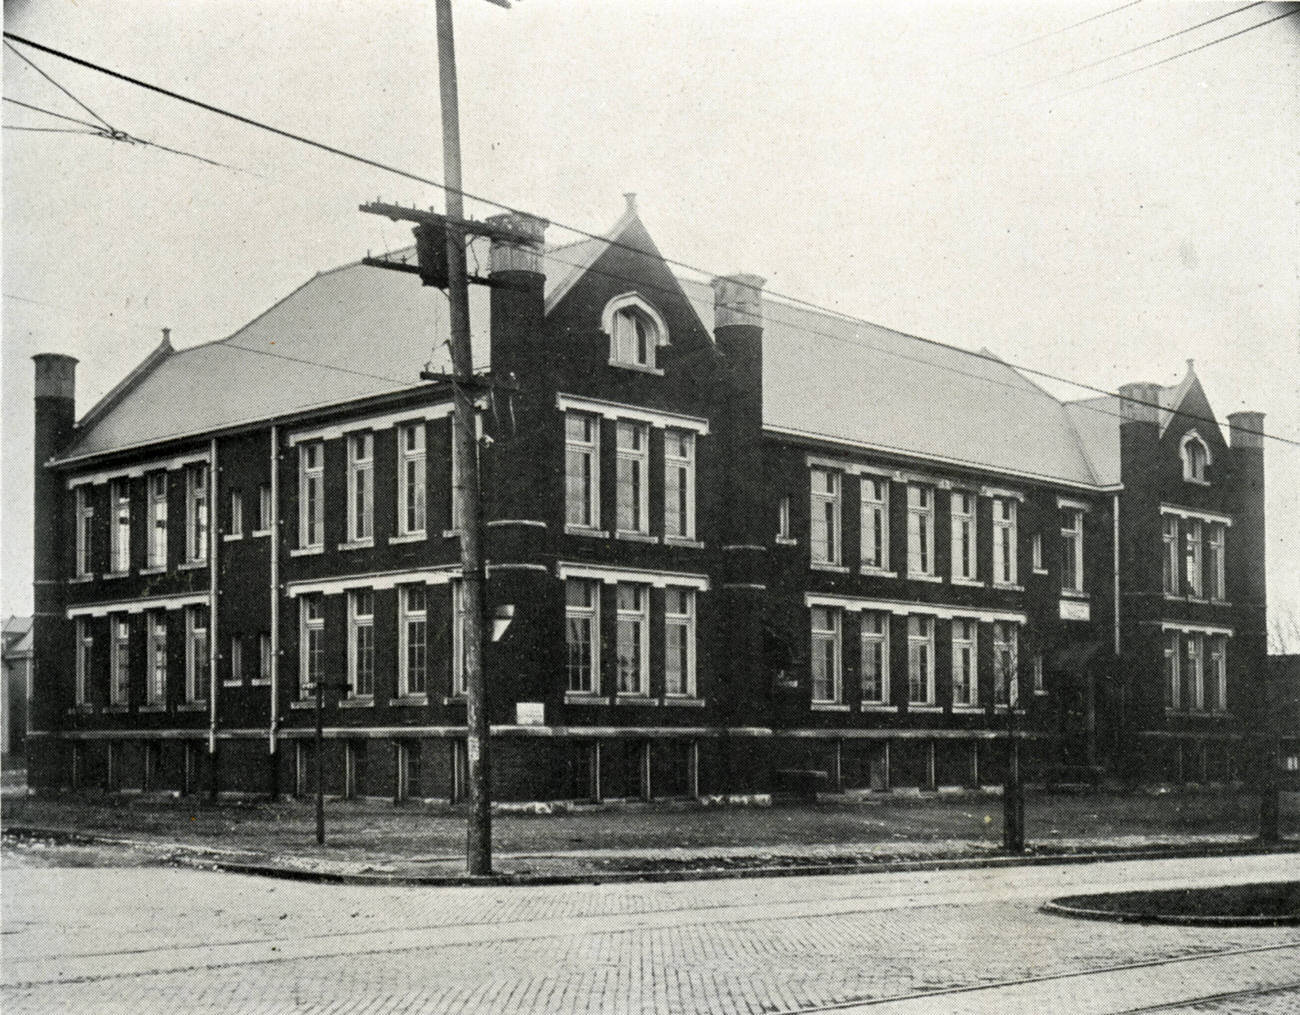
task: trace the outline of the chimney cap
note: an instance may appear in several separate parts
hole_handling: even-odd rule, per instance
[[[626,203],[626,211],[630,213],[637,213],[637,192],[624,192],[624,196]]]

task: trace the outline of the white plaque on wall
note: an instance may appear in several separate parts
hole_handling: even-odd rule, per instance
[[[544,702],[517,702],[516,707],[516,723],[520,726],[545,725]]]
[[[1082,621],[1086,622],[1090,620],[1090,604],[1089,600],[1061,599],[1059,606],[1059,615],[1062,620]]]

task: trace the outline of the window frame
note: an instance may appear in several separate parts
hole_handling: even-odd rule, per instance
[[[1205,544],[1208,560],[1205,570],[1209,577],[1208,599],[1215,602],[1223,602],[1227,600],[1226,579],[1226,555],[1227,541],[1226,537],[1227,527],[1223,523],[1209,522],[1208,526],[1209,532]]]
[[[398,693],[401,698],[425,698],[428,692],[429,660],[428,588],[423,584],[399,585],[398,605],[399,651]],[[416,646],[412,639],[412,628],[418,625],[420,632],[419,646],[424,655],[418,668],[420,688],[413,687],[412,677],[414,670],[412,666],[411,651]],[[415,609],[411,603],[412,594],[418,592],[421,597],[421,606]]]
[[[694,540],[696,536],[696,434],[691,430],[674,427],[665,427],[664,434],[664,531],[666,540]]]
[[[860,479],[860,565],[863,570],[881,573],[890,573],[889,522],[890,482],[887,477],[864,474]]]
[[[146,494],[148,534],[146,538],[146,568],[166,568],[168,561],[168,475],[166,471],[156,471],[148,474],[146,478]]]
[[[76,653],[74,667],[74,701],[77,706],[84,706],[90,704],[88,695],[90,674],[93,668],[93,649],[94,639],[88,617],[78,616],[75,620]]]
[[[402,537],[422,537],[427,534],[428,524],[427,487],[428,483],[427,460],[427,429],[425,421],[419,420],[397,426],[397,534]]]
[[[185,691],[187,703],[198,704],[206,702],[206,694],[205,671],[210,669],[210,659],[211,647],[209,641],[210,623],[206,606],[188,606],[186,610],[186,684]]]
[[[1084,512],[1081,508],[1065,507],[1060,509],[1072,524],[1067,527],[1064,519],[1061,526],[1062,548],[1062,566],[1061,579],[1063,592],[1081,594],[1085,591],[1084,572]],[[1067,585],[1067,580],[1073,572],[1074,582]]]
[[[128,614],[111,614],[110,619],[110,666],[109,699],[110,705],[123,707],[129,705],[131,672],[130,662],[131,636],[131,624]]]
[[[258,491],[258,518],[257,525],[254,535],[269,533],[272,528],[273,521],[272,488],[270,483],[259,484]]]
[[[696,600],[696,589],[669,585],[664,588],[664,696],[670,698],[693,698],[697,697]],[[675,629],[681,632],[685,651],[678,674],[679,687],[675,690],[669,687],[670,661],[675,655],[672,633]],[[670,610],[673,595],[680,595],[682,608],[679,612]]]
[[[601,417],[591,413],[568,409],[565,413],[565,450],[566,472],[565,513],[566,529],[597,530],[601,527],[600,506],[600,445]],[[581,504],[575,497],[573,483],[576,476],[583,486]],[[585,432],[585,438],[574,435],[571,426],[578,423]],[[576,462],[581,462],[580,476],[573,470]],[[573,517],[577,508],[578,518]]]
[[[950,492],[951,546],[951,577],[953,581],[976,582],[978,578],[977,547],[977,497],[973,492],[955,489]]]
[[[1212,456],[1208,445],[1195,429],[1187,431],[1180,443],[1180,454],[1184,481],[1205,485],[1209,485],[1206,475],[1206,470],[1212,463]]]
[[[369,430],[347,434],[347,542],[355,544],[372,543],[374,535],[374,432]]]
[[[931,579],[937,576],[937,568],[934,540],[935,530],[935,490],[933,486],[917,483],[908,483],[907,488],[908,546],[907,557],[907,569],[909,578]]]
[[[992,551],[993,567],[992,582],[994,586],[1015,587],[1019,585],[1018,552],[1018,502],[1016,498],[994,496],[992,500],[992,532],[993,538]]]
[[[1206,636],[1206,662],[1210,663],[1206,679],[1212,679],[1215,687],[1215,702],[1211,711],[1225,713],[1229,711],[1227,700],[1227,659],[1229,638],[1222,634],[1211,634]]]
[[[822,566],[839,567],[842,563],[842,516],[843,474],[838,470],[812,465],[809,470],[810,512],[809,547],[811,565],[815,567]],[[818,490],[817,477],[826,477],[825,489]],[[824,533],[819,537],[819,525],[824,527]]]
[[[324,442],[321,438],[302,442],[298,446],[299,457],[298,480],[299,500],[298,509],[298,550],[321,550],[324,544],[325,498],[325,453]]]
[[[650,602],[650,585],[634,582],[620,582],[615,585],[616,638],[616,691],[619,696],[634,697],[645,697],[649,694]],[[625,687],[625,677],[630,673],[625,668],[625,648],[636,648],[636,660],[635,686],[632,690]],[[623,606],[622,594],[625,590],[634,594],[638,604],[634,607]],[[627,632],[634,629],[636,633],[635,641]]]
[[[600,694],[600,583],[594,579],[580,578],[566,578],[565,583],[565,632],[567,692],[574,694]],[[571,637],[574,623],[585,626],[588,634],[585,663],[580,657],[575,667],[575,647],[581,655],[582,642],[575,642]],[[570,602],[569,592],[571,588],[584,588],[587,592],[590,601],[586,604]],[[580,686],[575,686],[575,675],[579,675],[585,667],[585,680],[576,681]]]
[[[1187,597],[1193,599],[1204,599],[1204,554],[1203,550],[1204,524],[1199,518],[1187,518],[1183,542],[1184,566],[1182,578],[1186,586]]]
[[[186,548],[185,559],[187,564],[202,564],[207,562],[209,557],[210,500],[211,490],[209,467],[205,462],[186,467]]]
[[[146,704],[152,706],[165,705],[166,695],[168,672],[167,647],[168,627],[165,611],[152,610],[147,612],[147,633]]]
[[[348,682],[349,696],[358,699],[373,699],[375,678],[375,650],[374,631],[375,623],[374,590],[369,588],[349,590],[347,594],[348,624]],[[368,603],[369,610],[361,610],[363,601]]]
[[[779,498],[778,503],[777,533],[776,538],[778,542],[787,541],[793,542],[791,531],[791,498],[788,494]]]
[[[1187,668],[1187,683],[1189,695],[1188,710],[1195,712],[1204,712],[1204,681],[1205,673],[1204,634],[1199,631],[1183,631],[1182,636],[1184,658]]]
[[[1182,569],[1181,534],[1180,520],[1177,515],[1165,514],[1162,521],[1162,588],[1165,595],[1176,596],[1180,594],[1180,573]]]
[[[457,697],[465,697],[468,693],[468,669],[466,661],[467,642],[464,635],[465,618],[464,585],[462,579],[454,579],[450,582],[451,604],[451,666],[451,695]]]
[[[609,338],[609,365],[659,374],[663,372],[657,361],[657,349],[669,344],[666,324],[656,310],[637,293],[627,293],[610,300],[602,314],[602,327]]]
[[[90,497],[91,489],[88,485],[78,485],[75,489],[75,533],[76,577],[87,578],[93,576],[93,527],[94,507]]]
[[[616,488],[615,513],[616,535],[650,535],[649,500],[650,424],[636,420],[618,419],[615,424],[615,440],[616,460],[615,483]],[[625,435],[634,435],[633,446],[624,443]]]
[[[240,538],[243,534],[243,505],[242,490],[232,487],[229,491],[229,527],[227,535],[231,538]]]
[[[935,619],[933,615],[912,613],[907,616],[908,657],[908,706],[931,707],[936,704],[935,657]],[[922,648],[924,652],[925,672],[919,674],[917,665]],[[925,694],[924,698],[915,698],[914,692],[923,681]]]
[[[260,632],[258,636],[258,645],[259,663],[257,683],[269,683],[271,679],[273,658],[273,652],[270,632]]]
[[[1162,649],[1164,660],[1162,675],[1164,682],[1164,702],[1167,710],[1178,711],[1182,708],[1181,667],[1181,632],[1171,629],[1164,632]]]
[[[859,664],[859,689],[863,705],[884,706],[890,705],[890,638],[891,614],[883,611],[865,610],[859,616],[860,659]],[[876,680],[879,685],[879,693],[875,696],[869,696],[866,683],[868,672],[867,663],[869,648],[873,653],[878,652],[878,662]],[[870,627],[868,617],[879,621],[879,630],[874,630]]]
[[[299,697],[306,700],[315,693],[315,684],[325,676],[325,621],[324,596],[320,593],[312,593],[299,597]]]
[[[824,606],[812,606],[810,612],[809,690],[811,704],[838,704],[842,698],[842,668],[843,611],[840,607]],[[830,669],[822,675],[822,681],[828,684],[829,696],[819,696],[819,661]],[[822,627],[817,626],[819,614],[824,615],[828,622]],[[824,653],[819,651],[819,646],[825,649]]]
[[[993,622],[992,644],[993,648],[993,694],[995,707],[1003,708],[1015,708],[1019,706],[1020,696],[1019,647],[1019,625],[1013,622],[999,620]],[[1009,659],[1009,668],[1004,664]]]
[[[129,573],[131,569],[131,517],[130,478],[122,477],[110,481],[109,488],[110,523],[110,547],[109,574],[120,575]]]
[[[951,675],[952,704],[954,709],[978,708],[979,701],[978,682],[978,622],[976,618],[966,617],[953,617],[951,623],[952,662]],[[964,688],[965,693],[959,701],[959,686]],[[959,676],[964,676],[964,680],[959,684]],[[959,630],[964,632],[959,636]]]

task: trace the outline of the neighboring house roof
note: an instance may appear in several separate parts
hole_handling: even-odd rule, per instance
[[[1063,403],[1001,360],[776,298],[764,297],[764,424],[771,429],[1017,475],[1091,487],[1119,484],[1119,410],[1113,396]],[[135,447],[417,387],[420,367],[449,368],[447,296],[410,275],[355,263],[320,273],[227,339],[177,351],[160,348],[82,420],[81,431],[63,461]],[[545,309],[552,310],[609,245],[639,220],[632,202],[605,236],[545,249]],[[480,367],[488,365],[488,290],[471,286],[471,312]],[[712,332],[713,290],[708,283],[676,274],[707,331]],[[1186,379],[1177,389],[1163,389],[1161,404],[1174,409],[1192,383]],[[475,241],[470,264],[478,272],[488,259],[484,241]]]
[[[4,658],[8,659],[29,656],[32,650],[32,617],[11,616],[3,621],[3,638],[2,642]]]

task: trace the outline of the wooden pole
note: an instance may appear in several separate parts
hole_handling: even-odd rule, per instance
[[[464,662],[467,710],[467,785],[469,808],[467,835],[467,872],[477,877],[492,874],[489,742],[483,663],[483,608],[484,578],[478,460],[475,430],[473,391],[454,383],[453,438],[457,468],[453,480],[453,500],[459,525],[462,569]],[[435,0],[437,27],[447,220],[446,237],[451,358],[454,378],[470,378],[473,370],[465,247],[458,100],[451,0]]]
[[[319,846],[325,843],[324,805],[323,725],[324,681],[318,679],[315,690],[315,759],[316,781],[316,840]]]

